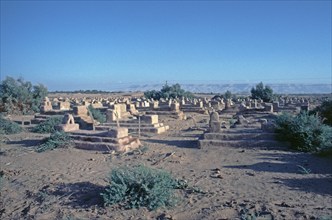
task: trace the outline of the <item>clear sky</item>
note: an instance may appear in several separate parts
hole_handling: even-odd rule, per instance
[[[254,82],[331,83],[331,1],[286,1],[176,1],[12,1],[1,0],[1,58],[0,69],[2,81],[6,76],[21,77],[34,83],[42,83],[52,90],[101,89],[107,90],[108,86],[118,83],[147,83],[162,82],[197,83],[214,82],[218,83],[241,82]]]

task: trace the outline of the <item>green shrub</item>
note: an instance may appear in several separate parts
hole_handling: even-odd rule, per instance
[[[10,114],[26,114],[34,112],[38,112],[40,105],[47,94],[47,88],[41,84],[33,86],[31,82],[26,81],[22,78],[17,79],[17,80],[11,77],[6,77],[6,79],[1,82],[0,87],[0,112],[6,112]]]
[[[57,131],[50,135],[50,137],[45,139],[43,144],[39,145],[36,150],[38,152],[43,152],[47,150],[52,150],[56,148],[64,147],[69,146],[72,144],[72,141],[69,135],[66,133],[62,131],[61,132]]]
[[[256,87],[251,89],[251,98],[254,99],[261,99],[265,102],[271,102],[273,99],[273,91],[271,87],[267,86],[264,87],[263,83],[261,81],[260,83],[256,85]]]
[[[93,108],[93,106],[91,105],[89,105],[88,109],[94,119],[101,123],[105,123],[106,121],[106,115],[101,113],[101,111],[97,109]]]
[[[146,207],[150,210],[153,210],[159,207],[166,207],[174,205],[176,201],[172,191],[178,187],[177,181],[172,178],[170,174],[164,171],[150,168],[143,166],[139,166],[131,168],[125,167],[114,169],[108,178],[110,184],[102,195],[106,206],[107,205],[119,204],[127,208],[133,208]]]
[[[16,123],[9,120],[5,119],[0,115],[0,134],[13,134],[20,133],[22,130],[22,128]]]
[[[182,97],[193,98],[194,96],[191,92],[183,90],[179,84],[175,84],[171,86],[167,85],[167,82],[162,88],[160,91],[153,90],[144,92],[144,96],[149,99],[153,98],[154,100],[158,100],[162,98],[180,98]]]
[[[33,128],[33,132],[40,133],[52,133],[56,131],[55,126],[60,124],[62,120],[62,117],[56,116],[55,117],[51,117],[46,120],[47,121],[42,122]]]
[[[321,105],[317,107],[309,113],[312,114],[317,114],[323,119],[323,123],[328,125],[331,126],[332,126],[332,100],[325,100]]]
[[[291,146],[296,150],[307,152],[315,152],[324,151],[332,148],[332,128],[326,125],[322,124],[320,118],[316,115],[310,115],[306,112],[302,112],[294,117],[288,114],[283,114],[279,116],[276,120],[276,132],[281,140],[290,142]]]

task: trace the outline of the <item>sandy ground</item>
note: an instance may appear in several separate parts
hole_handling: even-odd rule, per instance
[[[166,118],[160,119],[171,128],[167,133],[158,135],[140,138],[143,144],[148,150],[142,153],[137,152],[129,154],[103,154],[99,152],[67,148],[40,153],[34,152],[34,148],[45,135],[25,132],[19,135],[7,135],[5,143],[1,143],[0,164],[4,176],[1,187],[0,214],[0,219],[179,219],[250,219],[251,214],[261,215],[256,219],[332,219],[332,159],[322,158],[310,154],[294,152],[278,146],[272,146],[268,148],[231,147],[223,146],[197,149],[197,139],[204,131],[187,129],[194,125],[191,120],[182,121]],[[154,211],[149,211],[145,208],[130,210],[124,210],[117,206],[104,208],[99,195],[107,184],[105,180],[112,168],[119,166],[132,166],[140,164],[167,170],[176,178],[187,180],[189,185],[199,190],[194,191],[189,189],[175,191],[180,201],[174,208],[161,208]],[[312,171],[307,174],[302,174],[298,164]],[[197,121],[208,118],[203,115],[196,115]],[[172,156],[162,159],[172,152]],[[220,170],[220,175],[216,175],[216,170]]]

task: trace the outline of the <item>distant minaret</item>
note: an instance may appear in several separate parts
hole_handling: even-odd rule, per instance
[[[166,84],[165,84],[167,87],[167,81],[166,79]]]

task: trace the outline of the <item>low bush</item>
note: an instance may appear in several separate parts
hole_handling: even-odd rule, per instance
[[[90,105],[89,105],[88,109],[91,113],[93,118],[96,120],[101,123],[105,123],[106,121],[106,115],[100,112],[102,111],[99,110],[92,107],[94,106]]]
[[[19,133],[23,130],[22,129],[17,123],[11,121],[4,118],[0,115],[0,134],[14,134]]]
[[[170,174],[164,171],[150,168],[143,166],[139,166],[131,168],[125,167],[118,168],[113,170],[108,178],[110,185],[107,187],[105,192],[101,194],[103,197],[105,205],[109,205],[118,204],[126,208],[133,208],[146,207],[150,210],[153,210],[159,207],[168,207],[174,205],[177,200],[173,194],[173,190],[178,187],[177,181],[172,178]]]
[[[62,117],[54,116],[56,117],[51,117],[46,120],[47,121],[42,122],[33,128],[33,132],[40,133],[54,133],[56,131],[55,126],[60,124],[62,120]]]
[[[293,149],[305,152],[318,152],[327,150],[332,148],[332,128],[328,126],[323,124],[319,116],[315,115],[310,115],[306,112],[302,112],[296,116],[292,116],[288,114],[283,114],[277,117],[276,122],[276,131],[279,139],[285,141],[290,142],[291,146]]]
[[[332,126],[332,100],[327,100],[322,103],[322,104],[311,111],[310,114],[317,114],[323,119],[323,123],[328,125],[331,126]]]
[[[53,133],[52,133],[49,138],[46,138],[43,143],[36,148],[36,151],[39,152],[43,152],[48,150],[52,150],[56,148],[72,146],[72,141],[69,135],[66,133],[62,131],[61,132],[57,131]]]

